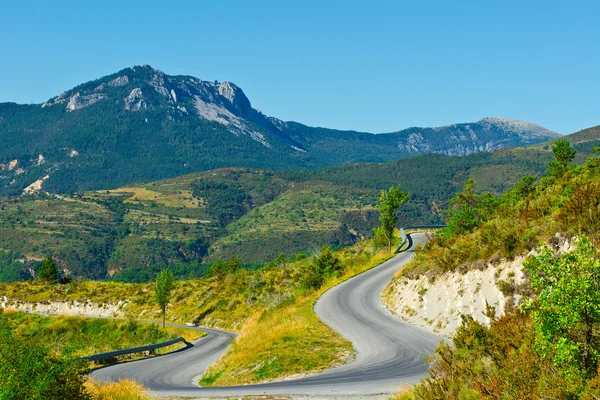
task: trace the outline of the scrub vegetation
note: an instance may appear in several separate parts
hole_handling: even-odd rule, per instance
[[[81,357],[104,352],[146,345],[161,342],[182,336],[188,341],[193,341],[200,337],[202,333],[194,330],[171,327],[161,328],[158,324],[137,322],[133,320],[115,320],[66,316],[44,316],[13,311],[9,309],[3,311],[1,323],[11,330],[16,336],[28,342],[43,342],[58,351],[68,350],[73,356]]]
[[[131,321],[118,321],[69,317],[46,317],[0,309],[0,399],[7,400],[40,399],[51,400],[143,400],[150,399],[142,386],[127,380],[116,383],[103,384],[89,380],[85,375],[91,365],[80,357],[100,352],[152,343],[183,335],[192,340],[198,337],[198,332],[171,328],[163,329],[154,324],[144,324]]]
[[[351,345],[318,319],[313,310],[314,303],[323,292],[340,282],[377,265],[391,257],[386,246],[377,247],[372,240],[364,240],[351,247],[334,251],[325,246],[313,257],[300,256],[293,262],[280,257],[258,270],[248,270],[241,267],[238,260],[233,259],[215,264],[207,277],[191,280],[174,282],[167,314],[168,321],[191,322],[240,332],[239,336],[222,359],[209,370],[202,381],[206,385],[241,384],[270,380],[298,373],[307,373],[325,369],[345,361],[354,353]],[[128,299],[120,307],[121,317],[162,320],[161,308],[156,303],[153,284],[127,284],[114,282],[74,281],[64,284],[47,284],[38,280],[9,284],[0,284],[0,292],[9,298],[8,307],[23,303],[46,303],[60,301],[65,303],[94,305],[117,304],[119,300]]]
[[[488,327],[467,316],[463,316],[463,323],[450,344],[442,344],[430,361],[430,376],[410,391],[397,399],[434,399],[447,398],[470,399],[596,399],[600,397],[600,343],[597,338],[600,321],[597,298],[600,287],[600,158],[591,156],[583,165],[571,165],[576,153],[565,141],[557,140],[552,148],[555,157],[546,174],[538,183],[535,178],[525,177],[511,190],[499,197],[488,194],[474,194],[470,182],[453,200],[447,228],[420,250],[411,266],[401,274],[411,276],[426,274],[433,278],[449,270],[475,268],[478,261],[496,257],[509,258],[537,249],[523,264],[530,279],[520,306],[508,309],[504,316],[496,318],[493,308],[485,312],[492,322]],[[572,237],[573,249],[562,253],[557,252],[554,239],[556,232]]]

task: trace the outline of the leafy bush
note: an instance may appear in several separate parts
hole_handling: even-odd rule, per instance
[[[235,257],[231,257],[228,261],[224,261],[220,260],[216,262],[209,267],[207,275],[210,276],[222,277],[226,275],[231,274],[242,268],[241,267],[241,264],[239,259]]]
[[[337,257],[329,247],[323,247],[320,252],[320,254],[314,257],[310,264],[309,263],[302,280],[304,286],[308,289],[317,289],[321,287],[326,279],[341,273],[344,268]]]
[[[67,353],[56,354],[46,345],[17,338],[9,329],[4,321],[0,317],[0,400],[22,400],[29,399],[62,400],[66,399],[79,400],[87,400],[91,398],[84,388],[84,378],[82,374],[85,370],[85,361],[71,359]]]

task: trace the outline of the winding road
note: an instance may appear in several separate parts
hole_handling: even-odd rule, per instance
[[[327,291],[316,303],[315,311],[324,322],[353,343],[357,355],[355,359],[347,364],[306,378],[255,385],[224,387],[199,387],[196,383],[207,368],[219,359],[235,336],[231,333],[205,328],[196,328],[208,333],[189,348],[162,356],[110,366],[94,371],[91,377],[104,381],[115,381],[127,377],[142,383],[159,396],[216,397],[269,394],[276,395],[369,395],[395,392],[400,385],[415,383],[427,374],[427,365],[423,358],[431,355],[442,339],[435,335],[401,321],[387,312],[380,303],[380,293],[396,272],[412,259],[415,250],[411,247],[394,258]],[[412,245],[427,241],[425,234],[412,234]]]

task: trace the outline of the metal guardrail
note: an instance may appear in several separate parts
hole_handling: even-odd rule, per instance
[[[399,246],[396,248],[395,253],[400,253],[402,248],[403,248],[406,243],[409,242],[409,247],[413,246],[412,245],[412,238],[407,235],[405,231],[405,229],[438,229],[446,227],[446,225],[420,225],[418,226],[407,226],[400,228],[400,232],[402,240]]]
[[[187,343],[183,337],[180,337],[163,342],[142,346],[132,348],[101,353],[89,356],[82,358],[91,361],[96,361],[115,357],[123,355],[132,354],[147,351],[151,351],[176,344],[180,342],[184,342]]]

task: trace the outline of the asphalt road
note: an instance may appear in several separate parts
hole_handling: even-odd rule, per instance
[[[257,385],[207,388],[199,387],[196,383],[205,370],[221,356],[236,335],[211,329],[197,328],[209,333],[188,349],[158,357],[115,365],[94,371],[91,377],[105,381],[115,381],[127,377],[142,383],[159,396],[219,397],[266,394],[281,395],[368,395],[395,392],[400,385],[415,383],[427,374],[427,365],[423,359],[432,353],[442,339],[437,336],[399,320],[383,309],[380,303],[380,293],[398,269],[405,265],[415,255],[411,248],[392,259],[327,291],[318,301],[315,307],[316,313],[324,322],[353,343],[358,356],[346,365],[306,378]],[[425,234],[412,234],[413,244],[426,242]]]

